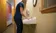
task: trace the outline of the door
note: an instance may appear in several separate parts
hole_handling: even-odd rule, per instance
[[[6,25],[6,0],[0,0],[0,33],[1,33],[5,30],[7,26]]]

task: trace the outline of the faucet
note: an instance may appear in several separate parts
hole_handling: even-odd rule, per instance
[[[29,9],[26,10],[26,14],[29,18],[30,14]]]

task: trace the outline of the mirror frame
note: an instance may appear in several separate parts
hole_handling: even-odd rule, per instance
[[[34,0],[33,1],[33,5],[35,8],[37,4],[37,0],[35,1],[35,5],[34,2]]]
[[[44,0],[41,0],[41,12],[42,14],[49,13],[56,13],[56,4],[55,6],[51,6],[46,8],[44,8]]]

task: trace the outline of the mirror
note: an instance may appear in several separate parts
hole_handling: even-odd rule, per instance
[[[55,13],[56,11],[56,0],[41,0],[41,2],[42,6],[41,4],[42,8],[41,13]]]
[[[56,6],[56,0],[42,0],[42,6],[43,8],[47,8],[51,7]]]
[[[7,12],[6,10],[7,14],[6,12],[7,18],[7,25],[8,27],[11,23],[12,25],[12,8],[14,5],[14,0],[7,0],[6,3],[7,7],[6,8]]]

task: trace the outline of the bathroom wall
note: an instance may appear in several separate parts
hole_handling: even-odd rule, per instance
[[[44,14],[41,13],[41,0],[38,0],[37,5],[37,6],[32,9],[34,9],[33,12],[32,16],[36,16],[37,17],[37,21],[36,32],[34,33],[55,33],[55,26],[56,22],[55,24],[56,20],[56,13],[52,13]]]
[[[26,8],[28,8],[30,11],[30,16],[33,17],[31,16],[36,17],[37,17],[37,24],[36,28],[35,32],[36,33],[55,33],[55,27],[56,17],[56,13],[52,13],[44,14],[41,13],[41,0],[38,0],[37,2],[37,6],[35,7],[31,6],[33,5],[32,1],[34,0],[28,0]],[[33,32],[31,29],[28,28],[29,30]],[[35,28],[31,27],[29,28],[33,28],[34,31]],[[30,33],[29,31],[28,33]],[[25,28],[26,28],[26,27],[25,26]]]
[[[23,0],[16,0],[16,5],[15,3],[16,7],[18,3],[22,1]]]
[[[26,7],[26,9],[29,9],[30,14],[29,15],[31,18],[33,11],[33,0],[27,0]]]

